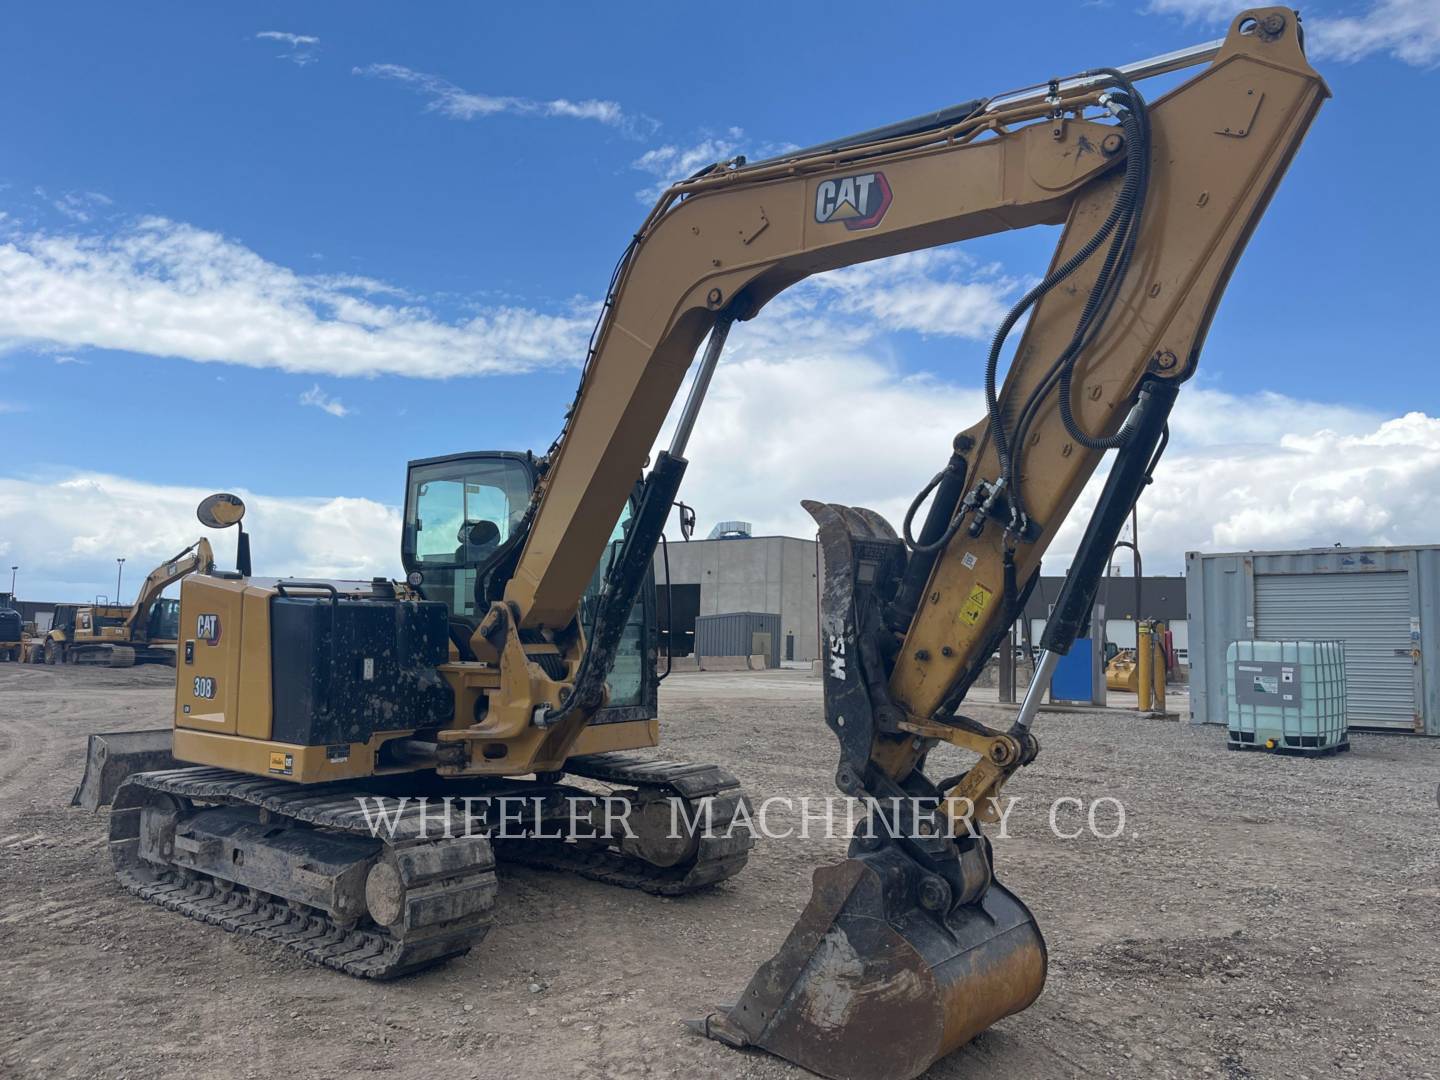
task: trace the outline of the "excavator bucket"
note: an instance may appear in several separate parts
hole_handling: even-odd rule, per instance
[[[71,801],[71,806],[80,806],[92,812],[111,803],[117,790],[132,773],[179,768],[172,754],[172,730],[168,728],[137,731],[91,734],[88,738],[85,771]]]
[[[910,904],[904,897],[914,894],[904,862],[892,853],[854,858],[815,871],[811,901],[778,953],[757,971],[736,1006],[691,1024],[699,1032],[737,1048],[758,1047],[834,1080],[910,1080],[1003,1017],[1027,1008],[1041,993],[1047,965],[1045,943],[1027,907],[995,881],[979,900],[940,915]]]

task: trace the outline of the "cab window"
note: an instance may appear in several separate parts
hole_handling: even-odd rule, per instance
[[[477,569],[491,560],[527,510],[531,494],[530,471],[522,460],[484,457],[444,461],[412,468],[406,498],[406,522],[402,543],[402,558],[406,571],[418,570],[424,575],[426,598],[445,602],[453,617],[478,618],[474,596]]]
[[[529,504],[530,488],[528,472],[523,464],[512,459],[435,465],[417,470],[412,479],[409,510],[414,526],[414,557],[422,564],[457,566],[480,563],[506,540]],[[475,529],[483,523],[495,526],[491,529]]]

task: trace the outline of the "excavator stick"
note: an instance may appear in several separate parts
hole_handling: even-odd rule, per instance
[[[821,1075],[849,1080],[910,1080],[1003,1017],[1029,1007],[1043,988],[1047,963],[1045,943],[1028,908],[1008,890],[993,881],[977,901],[938,915],[916,904],[916,863],[889,850],[861,855],[815,871],[811,901],[777,954],[757,970],[739,1002],[725,1014],[714,1014],[693,1025],[704,1034],[735,1047],[759,1047]]]
[[[92,734],[88,736],[85,769],[80,783],[72,797],[71,804],[93,812],[113,802],[117,791],[132,773],[178,768],[179,764],[172,755],[172,728]]]

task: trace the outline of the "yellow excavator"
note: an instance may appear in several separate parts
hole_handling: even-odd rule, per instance
[[[1281,6],[1242,12],[1223,40],[1119,68],[1098,68],[758,162],[717,162],[667,190],[619,259],[563,430],[545,455],[484,455],[412,466],[404,514],[405,583],[276,580],[218,571],[184,579],[172,750],[181,767],[129,775],[114,797],[109,843],[119,880],[141,897],[355,975],[389,978],[453,957],[480,941],[490,924],[496,855],[660,891],[683,892],[735,873],[752,841],[730,828],[745,804],[728,772],[631,754],[656,744],[653,641],[633,618],[686,465],[685,450],[731,324],[756,317],[782,290],[818,272],[1010,229],[1060,226],[1054,261],[998,327],[984,373],[986,416],[960,432],[898,531],[868,509],[810,501],[824,555],[825,720],[840,744],[836,785],[870,809],[843,862],[816,871],[812,898],[793,931],[732,1006],[695,1021],[698,1031],[736,1047],[761,1047],[830,1078],[910,1078],[996,1021],[1034,1002],[1045,982],[1046,947],[1029,909],[997,880],[986,832],[1002,785],[1040,751],[1032,729],[1045,683],[1082,626],[1122,523],[1156,465],[1175,394],[1191,374],[1226,281],[1328,91],[1305,57],[1298,14]],[[1047,627],[1036,673],[1009,727],[993,729],[963,715],[964,696],[1024,605],[1046,548],[1108,450],[1115,456]],[[574,791],[625,795],[632,831],[587,810],[585,839],[546,833]],[[708,339],[670,441],[636,485],[699,346]],[[964,774],[932,778],[926,756],[944,742],[975,753]],[[487,800],[519,793],[537,808],[515,839]],[[444,792],[473,798],[458,830],[426,831]],[[1151,102],[1138,89],[1145,77],[1201,69]],[[617,700],[617,673],[636,675],[639,704]],[[1002,382],[999,374],[1012,330],[1029,317]],[[1282,313],[1283,292],[1250,299]],[[235,519],[238,499],[208,507]]]
[[[210,542],[203,538],[160,564],[147,575],[132,605],[98,602],[90,605],[58,604],[50,630],[30,645],[33,661],[52,665],[65,663],[127,667],[146,662],[175,666],[179,621],[179,600],[162,596],[164,589],[189,574],[208,572],[215,564]]]

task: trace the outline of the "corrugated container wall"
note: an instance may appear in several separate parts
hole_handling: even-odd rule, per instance
[[[1333,548],[1273,552],[1187,553],[1187,600],[1190,640],[1190,698],[1191,722],[1224,724],[1227,715],[1225,654],[1231,642],[1255,639],[1288,640],[1338,640],[1344,643],[1348,718],[1351,728],[1413,732],[1440,737],[1440,546],[1415,547]]]
[[[780,615],[775,613],[735,612],[701,616],[696,619],[696,635],[695,654],[700,657],[766,655],[768,668],[780,667]]]

